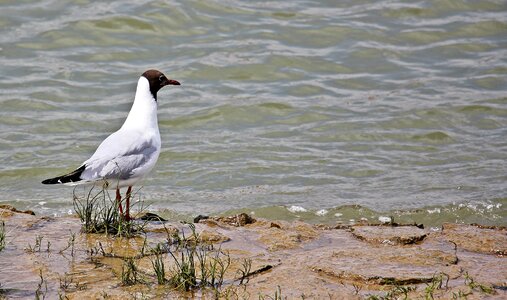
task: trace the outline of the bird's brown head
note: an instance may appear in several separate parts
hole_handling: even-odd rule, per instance
[[[148,70],[143,73],[142,76],[146,78],[148,81],[150,86],[150,90],[155,100],[157,100],[157,92],[163,87],[167,85],[180,85],[180,83],[179,82],[175,80],[169,79],[161,72],[157,70]]]

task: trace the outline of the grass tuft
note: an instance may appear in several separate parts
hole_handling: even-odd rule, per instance
[[[220,249],[214,249],[213,245],[202,243],[198,234],[196,233],[194,224],[188,223],[191,233],[190,237],[186,237],[184,232],[178,235],[172,237],[172,249],[170,246],[168,251],[174,262],[175,267],[173,268],[170,283],[177,289],[188,291],[200,288],[210,287],[216,289],[220,288],[223,283],[225,274],[231,262],[229,254],[224,252]]]
[[[444,293],[436,294],[438,291],[449,290],[448,284],[450,279],[449,275],[442,273],[436,273],[426,285],[420,298],[430,300],[437,298],[439,299],[443,297]],[[497,294],[493,287],[479,283],[472,278],[466,271],[464,275],[465,282],[463,283],[469,288],[464,291],[460,289],[452,292],[452,299],[466,299],[475,292],[479,292],[483,294]],[[410,299],[409,294],[417,290],[417,286],[406,286],[396,285],[384,295],[368,295],[367,300],[392,300],[403,299],[405,300]]]
[[[119,204],[116,199],[112,199],[105,188],[98,190],[93,186],[82,196],[78,196],[75,189],[73,193],[73,203],[74,209],[83,224],[82,231],[86,233],[100,233],[111,234],[119,236],[131,237],[143,231],[145,223],[141,223],[126,219],[119,214],[118,208]],[[133,193],[132,198],[136,195]]]
[[[447,289],[448,287],[448,283],[450,278],[448,274],[442,273],[438,273],[440,274],[435,274],[432,279],[427,285],[426,283],[426,288],[424,289],[425,295],[425,300],[434,299],[434,292],[437,290],[443,289],[443,288]]]
[[[167,281],[165,277],[165,267],[163,259],[163,254],[164,252],[159,243],[157,246],[153,249],[152,250],[152,254],[153,252],[154,256],[151,260],[152,266],[155,272],[157,279],[158,284],[161,285],[166,283]],[[144,245],[143,248],[144,250]]]
[[[123,284],[127,286],[136,284],[141,282],[141,279],[139,271],[134,259],[132,258],[128,258],[124,260],[122,267],[121,280],[122,284]]]
[[[465,285],[466,285],[472,290],[478,290],[483,293],[488,294],[494,294],[495,292],[493,288],[491,287],[477,282],[466,272],[464,275],[465,281]]]

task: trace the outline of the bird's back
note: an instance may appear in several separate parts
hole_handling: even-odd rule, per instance
[[[101,143],[93,155],[88,160],[83,163],[86,167],[80,177],[84,180],[91,181],[104,179],[113,181],[117,180],[140,179],[150,171],[154,166],[159,156],[161,145],[158,128],[142,131],[138,130],[134,131],[121,129],[113,133]]]

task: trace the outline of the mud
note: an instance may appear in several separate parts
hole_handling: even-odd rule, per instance
[[[272,299],[277,295],[284,299],[364,299],[373,295],[407,297],[411,299],[452,299],[460,296],[469,299],[507,299],[507,260],[506,255],[507,237],[505,228],[485,228],[475,225],[443,224],[441,231],[431,231],[415,226],[377,226],[365,225],[328,227],[296,222],[257,220],[245,214],[221,218],[203,217],[195,225],[200,243],[212,244],[230,257],[230,265],[225,273],[224,284],[219,287],[202,289],[186,292],[167,284],[158,285],[152,263],[154,257],[149,250],[179,234],[191,237],[189,225],[177,222],[150,221],[146,224],[144,233],[131,239],[103,235],[80,233],[81,224],[76,217],[49,218],[32,215],[5,208],[0,210],[0,219],[5,222],[7,246],[0,253],[0,298],[17,299],[34,299],[37,293],[47,299],[67,298],[72,299],[169,299],[173,298]],[[127,285],[121,280],[127,258],[134,258],[140,278],[135,284]],[[174,262],[167,252],[161,256],[165,263],[166,279],[170,278],[175,269]],[[246,261],[252,262],[248,271],[241,272]]]

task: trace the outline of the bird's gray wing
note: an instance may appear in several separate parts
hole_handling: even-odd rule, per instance
[[[82,180],[90,180],[115,179],[122,180],[137,177],[142,177],[143,166],[150,163],[154,158],[156,161],[156,154],[158,149],[155,141],[149,138],[145,138],[142,134],[130,133],[126,135],[119,131],[113,134],[103,141],[91,158],[84,163],[86,167],[81,176]]]

